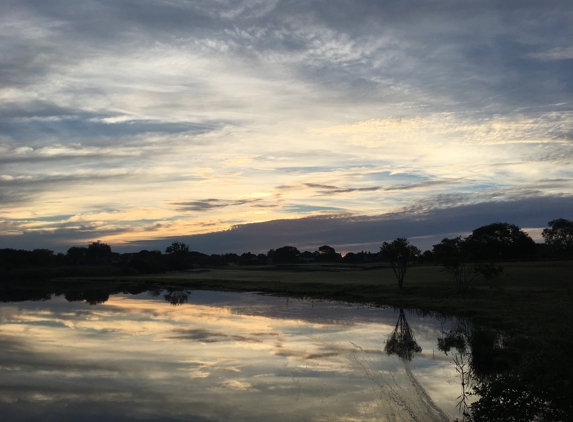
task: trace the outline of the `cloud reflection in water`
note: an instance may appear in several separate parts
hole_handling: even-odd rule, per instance
[[[91,306],[85,303],[69,302],[60,297],[47,301],[0,305],[0,412],[12,421],[29,420],[41,415],[47,420],[194,420],[341,420],[444,420],[438,407],[454,417],[458,389],[454,366],[442,355],[431,357],[442,328],[438,321],[409,314],[408,322],[423,350],[406,365],[399,359],[384,352],[385,341],[391,333],[399,316],[394,310],[356,308],[329,303],[315,303],[244,294],[204,292],[193,292],[188,303],[175,307],[158,297],[145,294],[137,296],[112,296],[103,305]]]

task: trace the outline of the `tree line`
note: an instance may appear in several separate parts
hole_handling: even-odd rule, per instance
[[[289,264],[303,262],[343,262],[350,263],[373,262],[379,259],[379,253],[363,252],[345,254],[344,257],[333,248],[327,245],[323,245],[313,252],[308,251],[300,252],[295,246],[285,246],[270,250],[266,253],[255,254],[248,252],[241,254],[231,253],[210,255],[190,250],[190,246],[182,242],[174,242],[163,251],[157,250],[143,250],[132,253],[119,253],[112,251],[111,245],[98,241],[84,246],[74,246],[69,248],[66,253],[56,253],[47,249],[22,250],[10,249],[0,249],[0,278],[9,279],[29,278],[34,279],[73,276],[111,276],[149,274],[187,270],[199,267],[251,266],[273,264]]]
[[[383,242],[381,249],[382,259],[389,263],[397,279],[399,289],[403,287],[404,281],[408,268],[421,258],[437,263],[443,266],[445,272],[449,275],[458,291],[463,292],[467,291],[475,279],[479,277],[490,279],[498,276],[504,269],[496,262],[512,260],[530,260],[540,258],[571,258],[573,254],[573,221],[560,218],[549,222],[547,227],[543,231],[544,244],[536,244],[531,237],[515,224],[497,222],[474,229],[467,237],[444,238],[430,250],[423,253],[405,238],[398,238],[391,242]]]
[[[391,265],[398,280],[399,287],[402,287],[407,270],[413,263],[427,262],[441,264],[463,291],[478,276],[493,277],[501,270],[491,263],[507,260],[526,260],[544,258],[563,259],[573,257],[573,221],[560,218],[551,221],[543,232],[544,244],[536,244],[529,235],[516,225],[498,222],[477,228],[467,237],[444,238],[430,250],[422,252],[402,237],[390,242],[384,242],[379,252],[349,252],[343,256],[330,246],[324,245],[313,251],[300,251],[296,247],[287,245],[258,254],[247,252],[241,254],[231,253],[210,255],[190,250],[190,246],[182,242],[174,242],[163,251],[157,250],[142,250],[136,253],[113,253],[111,246],[99,241],[90,243],[86,246],[73,246],[64,254],[45,249],[24,250],[0,249],[0,278],[42,278],[89,275],[125,275],[148,274],[191,269],[197,267],[211,267],[235,265],[241,266],[314,262],[335,262],[347,264],[355,264],[384,261]]]

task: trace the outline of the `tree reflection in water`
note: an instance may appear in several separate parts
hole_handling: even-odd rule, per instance
[[[136,285],[120,289],[111,287],[107,288],[74,288],[61,291],[47,291],[36,289],[16,289],[4,287],[0,289],[0,302],[34,301],[41,300],[43,301],[51,299],[52,295],[63,295],[68,302],[85,302],[91,305],[103,304],[109,300],[110,295],[121,293],[137,294],[148,291],[150,295],[155,297],[160,296],[165,290],[164,299],[173,305],[178,305],[187,303],[192,292],[191,290],[171,288],[165,289],[160,287],[141,285]]]
[[[461,421],[472,420],[471,412],[472,406],[469,402],[471,396],[475,395],[477,391],[491,379],[497,377],[497,375],[509,369],[510,363],[512,359],[511,352],[504,347],[502,333],[475,325],[466,320],[458,320],[454,328],[447,332],[443,332],[443,336],[439,338],[437,348],[446,355],[450,353],[460,380],[461,389],[457,406],[463,417]]]
[[[163,296],[165,301],[175,306],[187,303],[192,292],[191,290],[171,288],[164,289],[159,287],[155,287],[148,290],[151,296],[157,297],[166,292]]]
[[[384,349],[388,355],[396,355],[405,361],[411,361],[413,357],[414,353],[419,353],[423,350],[416,341],[412,330],[407,322],[404,310],[400,307],[400,313],[395,328],[387,340]]]
[[[171,304],[176,306],[188,302],[189,296],[192,292],[191,290],[175,289],[167,289],[167,292],[164,296],[165,300]]]
[[[452,351],[452,363],[455,365],[456,371],[460,379],[461,390],[460,394],[457,398],[458,402],[457,407],[460,412],[463,416],[462,421],[465,421],[469,414],[469,399],[472,394],[472,390],[474,386],[475,374],[472,369],[471,360],[471,353],[468,349],[471,330],[471,326],[465,321],[458,321],[454,329],[447,332],[442,332],[442,337],[438,339],[438,343],[437,348],[446,355]],[[456,350],[451,351],[452,347]]]
[[[64,295],[65,299],[69,302],[79,302],[84,301],[89,304],[92,305],[102,304],[109,300],[110,295],[112,292],[101,289],[91,289],[93,290],[69,291],[65,292]]]

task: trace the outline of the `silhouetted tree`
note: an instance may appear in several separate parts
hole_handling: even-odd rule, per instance
[[[494,265],[493,263],[469,263],[468,242],[460,237],[455,238],[445,238],[439,243],[433,246],[434,256],[454,283],[458,292],[466,292],[477,278],[481,276],[487,279],[491,279],[496,277],[503,271],[503,267]]]
[[[414,353],[419,353],[423,350],[416,341],[412,330],[407,322],[405,314],[403,309],[400,309],[400,313],[395,328],[388,338],[384,349],[388,355],[398,355],[402,360],[411,361],[413,357]]]
[[[249,252],[248,252],[241,254],[239,261],[240,265],[256,265],[257,263],[257,257],[256,255]]]
[[[191,255],[189,251],[189,246],[184,243],[180,242],[174,242],[166,248],[166,252],[169,256],[168,257],[168,261],[172,269],[179,270],[184,270],[193,268],[191,261]]]
[[[317,252],[303,251],[305,252],[300,253],[298,257],[299,260],[303,262],[310,262],[315,261],[318,254]]]
[[[38,267],[43,266],[48,266],[53,265],[56,261],[56,257],[53,251],[46,249],[35,249],[32,251],[33,261],[33,265]]]
[[[111,255],[112,251],[110,246],[98,240],[97,242],[93,242],[89,244],[85,252],[86,258],[93,263],[100,264],[103,258]]]
[[[72,265],[81,265],[86,263],[86,256],[87,248],[85,247],[81,247],[73,246],[68,249],[66,254],[69,260]]]
[[[327,255],[332,255],[336,253],[335,249],[327,245],[324,245],[320,247],[319,246],[318,250],[320,254]]]
[[[429,250],[427,250],[423,252],[420,257],[420,260],[425,262],[429,262],[433,261],[435,257],[433,252]]]
[[[441,240],[438,244],[433,245],[433,254],[435,258],[439,261],[450,258],[456,257],[464,260],[468,259],[468,255],[466,249],[465,240],[460,236],[453,238],[445,238]]]
[[[212,254],[211,256],[210,254],[208,261],[209,265],[218,266],[222,266],[223,264],[222,258],[221,255],[217,254]]]
[[[299,250],[295,247],[291,246],[284,246],[275,250],[269,251],[268,255],[274,262],[279,263],[284,263],[295,262],[300,254]]]
[[[359,261],[359,257],[356,253],[350,252],[347,252],[343,258],[343,261],[347,263],[356,263],[361,261]]]
[[[227,253],[223,255],[222,254],[221,258],[224,264],[237,264],[240,262],[240,258],[238,254],[234,253]]]
[[[186,244],[182,242],[173,242],[171,245],[166,248],[166,253],[169,254],[176,254],[185,253],[189,252],[189,245]]]
[[[349,252],[344,256],[343,261],[349,263],[356,263],[373,262],[379,260],[379,253],[374,253],[362,251],[357,253]]]
[[[408,240],[404,238],[398,238],[390,243],[386,242],[383,243],[380,251],[384,259],[389,262],[398,281],[399,290],[403,287],[404,280],[408,267],[412,265],[414,258],[420,254],[420,250],[416,247],[410,244]]]
[[[341,260],[342,258],[340,254],[336,252],[334,248],[327,245],[322,245],[324,246],[319,247],[317,252],[315,252],[316,259],[323,262],[333,262]]]
[[[62,259],[64,255],[55,255],[53,251],[46,249],[34,249],[34,251],[10,249],[0,249],[0,270],[10,271],[16,269],[21,269],[42,268],[66,264],[66,259]]]
[[[529,235],[516,225],[507,223],[497,222],[477,228],[465,239],[465,246],[469,255],[472,259],[483,260],[516,259],[520,259],[533,256],[535,252],[535,243]]]
[[[553,220],[548,223],[550,227],[543,230],[542,235],[547,245],[552,249],[554,253],[561,254],[566,254],[570,255],[573,254],[573,221],[568,220],[561,218]]]

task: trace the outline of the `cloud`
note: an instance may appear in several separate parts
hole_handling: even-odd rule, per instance
[[[135,176],[135,175],[122,170],[118,171],[110,171],[88,172],[82,172],[78,174],[59,174],[34,176],[24,175],[20,176],[0,175],[0,198],[3,198],[3,203],[13,209],[26,204],[32,203],[49,192],[63,189],[68,186],[87,186],[95,183],[108,182],[114,180],[125,180]]]
[[[20,191],[22,190],[4,189],[0,189],[0,202],[6,206],[16,206],[22,204],[29,203],[34,196],[35,195],[25,192]]]
[[[245,391],[259,391],[251,386],[253,385],[246,381],[233,379],[235,380],[227,380],[222,382],[222,385],[227,388],[234,390]]]
[[[74,174],[48,175],[38,177],[24,176],[17,176],[17,177],[6,175],[0,176],[0,187],[23,186],[36,186],[69,183],[83,183],[87,181],[94,181],[100,179],[106,180],[112,178],[125,177],[128,175],[124,172],[112,172],[87,173]]]
[[[333,185],[329,185],[314,183],[305,183],[297,185],[282,185],[275,188],[280,191],[290,190],[313,189],[317,190],[316,196],[331,196],[339,194],[370,192],[383,191],[381,192],[401,191],[405,191],[449,184],[454,183],[460,179],[452,179],[450,180],[431,180],[415,183],[388,187],[380,186],[354,187],[341,187]]]
[[[555,111],[533,115],[523,114],[511,114],[486,116],[482,114],[456,113],[452,112],[417,116],[400,116],[359,122],[340,126],[336,126],[313,130],[318,134],[325,136],[348,137],[353,144],[373,148],[390,143],[403,142],[407,143],[438,140],[460,143],[483,144],[497,145],[515,143],[534,143],[567,142],[571,139],[571,124],[573,120],[573,114],[569,111]]]
[[[567,47],[556,47],[546,51],[534,53],[530,53],[529,56],[530,57],[538,60],[547,61],[566,60],[573,59],[573,46],[569,46]]]
[[[259,202],[263,199],[259,198],[254,198],[234,200],[226,200],[211,198],[202,200],[186,202],[177,202],[172,204],[178,206],[178,211],[205,211],[214,209],[245,205],[246,204],[251,204]],[[274,205],[254,204],[254,206],[272,206]]]
[[[313,250],[322,245],[327,244],[339,250],[350,251],[367,250],[376,251],[382,242],[391,240],[398,237],[419,238],[414,244],[426,249],[443,237],[449,237],[467,233],[478,227],[498,221],[504,221],[524,227],[546,227],[548,221],[568,215],[573,204],[573,196],[536,196],[534,191],[529,195],[520,191],[515,199],[497,201],[494,193],[487,201],[480,199],[470,200],[471,195],[438,196],[398,212],[379,216],[361,216],[337,215],[321,216],[238,225],[231,230],[188,237],[180,236],[175,239],[189,243],[192,249],[208,253],[238,252],[265,252],[270,249],[285,245],[294,245],[301,249]],[[151,248],[167,244],[170,238],[162,241],[152,241],[141,243]]]
[[[373,354],[384,354],[383,350],[375,349],[367,349],[359,347],[352,343],[353,347],[336,344],[319,344],[317,349],[311,352],[304,350],[296,350],[279,347],[274,351],[274,355],[303,360],[309,360],[322,359],[340,356],[355,352],[359,349],[362,353]]]
[[[313,250],[326,243],[340,251],[377,250],[381,243],[398,237],[417,238],[413,243],[425,250],[443,237],[463,235],[480,226],[503,220],[524,227],[537,228],[546,227],[548,221],[557,218],[567,218],[573,204],[571,195],[539,195],[539,191],[522,189],[503,192],[494,191],[476,196],[470,192],[453,194],[441,194],[421,200],[414,200],[411,205],[387,214],[367,216],[332,211],[328,214],[294,219],[281,219],[258,223],[238,224],[227,230],[191,236],[179,235],[163,238],[160,230],[153,223],[147,223],[151,230],[157,230],[156,240],[142,238],[140,229],[129,224],[108,224],[100,222],[78,221],[42,223],[37,221],[32,229],[27,221],[15,222],[4,218],[0,238],[0,247],[10,247],[32,249],[38,246],[64,251],[71,246],[111,236],[131,235],[131,239],[122,245],[111,242],[114,250],[163,249],[175,240],[190,244],[192,249],[206,253],[246,252],[262,252],[288,244],[299,248]]]
[[[107,232],[109,243],[203,235],[207,251],[281,244],[281,236],[259,231],[258,237],[270,236],[266,243],[247,235],[243,244],[232,236],[252,224],[276,225],[278,231],[292,219],[305,228],[304,217],[333,219],[315,220],[328,232],[335,219],[376,215],[409,212],[412,217],[444,208],[539,197],[564,198],[573,193],[570,187],[573,131],[571,49],[573,9],[568,1],[514,3],[485,0],[464,3],[412,1],[406,4],[368,0],[322,2],[242,0],[217,2],[141,1],[135,9],[130,0],[78,2],[67,1],[6,0],[0,20],[0,197],[9,245],[28,245],[33,233],[49,245],[70,243]],[[78,227],[46,220],[56,215],[83,215],[87,220]],[[314,245],[318,238],[334,239],[309,226],[307,240],[297,237],[302,244]],[[354,238],[353,245],[380,241]]]
[[[231,335],[221,332],[204,329],[176,329],[166,338],[173,340],[189,340],[207,343],[223,342],[227,341],[248,342],[253,342],[257,343],[262,341],[258,338],[235,335]]]
[[[92,139],[102,137],[120,137],[152,133],[175,134],[179,133],[194,134],[202,134],[215,129],[215,125],[198,124],[190,122],[186,123],[180,123],[146,120],[132,120],[116,122],[108,122],[104,120],[87,119],[83,117],[67,116],[63,118],[32,118],[4,120],[0,125],[0,135],[7,136],[16,141],[46,138],[51,140],[55,137],[62,139],[72,139],[76,141],[83,138]]]

